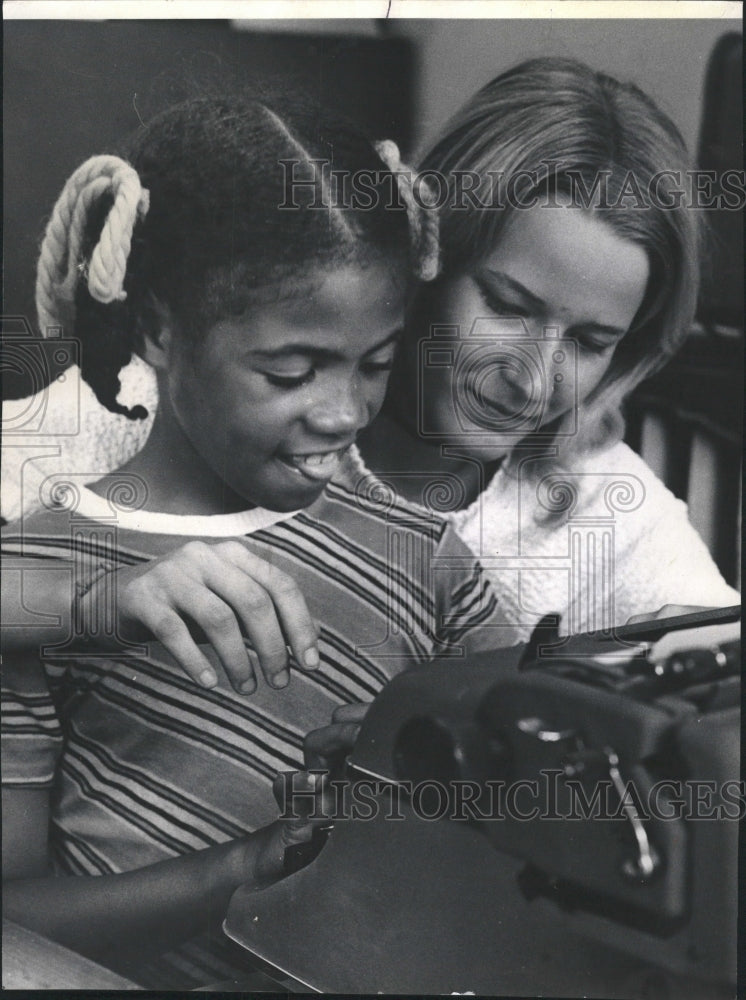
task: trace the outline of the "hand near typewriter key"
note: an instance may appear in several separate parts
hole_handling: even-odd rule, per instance
[[[255,834],[263,842],[256,852],[253,873],[257,888],[262,888],[297,869],[304,864],[289,865],[289,861],[295,851],[307,864],[323,845],[323,839],[317,842],[316,832],[325,834],[332,826],[333,806],[331,800],[327,801],[325,794],[326,789],[325,776],[299,771],[279,774],[273,782],[273,793],[281,812],[281,818]]]
[[[248,884],[257,890],[289,874],[288,855],[301,850],[301,861],[307,864],[316,834],[330,823],[317,806],[323,793],[321,777],[300,772],[293,774],[294,815],[232,840],[116,874],[68,876],[50,873],[49,814],[49,788],[3,787],[3,911],[7,918],[114,970],[129,969],[201,933],[219,934],[219,924],[237,887]]]
[[[739,642],[741,634],[741,621],[735,622],[707,625],[670,632],[658,639],[652,646],[647,658],[654,663],[661,663],[677,653],[689,652],[699,649],[717,650],[725,644]]]
[[[333,712],[331,724],[312,731],[304,739],[304,759],[306,767],[312,769],[326,769],[333,776],[343,763],[344,759],[356,742],[362,722],[369,707],[368,703],[341,705]]]
[[[740,640],[741,627],[740,620],[733,622],[726,622],[714,624],[699,624],[686,628],[679,628],[669,631],[651,644],[648,654],[649,661],[658,665],[676,653],[700,649],[716,649],[723,644],[736,642]],[[660,620],[701,612],[714,611],[718,609],[699,606],[665,605],[656,612],[650,614],[633,616],[628,620],[627,625]]]

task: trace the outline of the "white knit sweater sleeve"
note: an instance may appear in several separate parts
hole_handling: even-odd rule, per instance
[[[622,529],[619,571],[616,580],[616,595],[617,611],[627,617],[657,610],[667,604],[720,607],[740,603],[740,595],[722,577],[706,545],[689,520],[686,504],[674,496],[657,478],[639,457],[630,452],[637,475],[645,476],[646,495],[644,507]]]
[[[53,382],[33,396],[3,403],[2,487],[0,494],[0,514],[8,522],[40,507],[45,483],[52,477],[67,476],[82,484],[91,482],[122,465],[142,448],[151,429],[158,399],[154,370],[136,357],[120,374],[122,389],[118,398],[127,405],[141,404],[149,411],[146,420],[131,420],[124,416],[112,413],[100,404],[91,389],[82,379],[77,366],[67,369],[62,379]]]
[[[525,640],[543,614],[559,613],[562,632],[577,632],[623,624],[633,615],[652,614],[666,604],[720,606],[740,603],[739,594],[724,581],[702,539],[688,520],[686,505],[666,488],[637,454],[622,443],[586,458],[569,472],[557,474],[554,494],[549,486],[554,480],[527,463],[517,477],[500,470],[472,507],[451,516],[459,536],[482,561],[506,614],[512,616]],[[571,511],[555,518],[542,517],[541,498],[558,500],[574,494]]]

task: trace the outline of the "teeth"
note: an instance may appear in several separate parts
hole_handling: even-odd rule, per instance
[[[294,467],[312,478],[328,478],[336,469],[342,455],[346,449],[303,455],[289,455],[287,461]]]
[[[336,462],[339,456],[339,452],[329,452],[325,453],[320,453],[305,455],[296,455],[290,456],[292,463],[298,465],[308,465],[314,467],[319,467],[323,465]]]

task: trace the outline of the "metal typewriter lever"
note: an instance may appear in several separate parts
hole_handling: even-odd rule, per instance
[[[569,728],[562,730],[552,730],[545,728],[543,720],[534,717],[520,719],[517,723],[518,729],[534,736],[539,740],[543,742],[560,742],[572,739],[577,741],[578,735],[576,728]]]
[[[606,747],[603,752],[608,763],[608,770],[609,776],[622,804],[622,809],[632,828],[637,844],[638,853],[636,858],[627,859],[622,866],[622,872],[627,878],[647,882],[660,866],[660,858],[649,840],[647,833],[634,805],[627,795],[626,787],[619,769],[619,757],[611,747]]]

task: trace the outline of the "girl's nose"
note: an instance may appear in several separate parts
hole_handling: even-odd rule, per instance
[[[369,408],[365,399],[362,387],[358,378],[334,383],[322,398],[318,399],[307,414],[307,422],[316,433],[332,436],[348,436],[357,432],[369,423]]]

